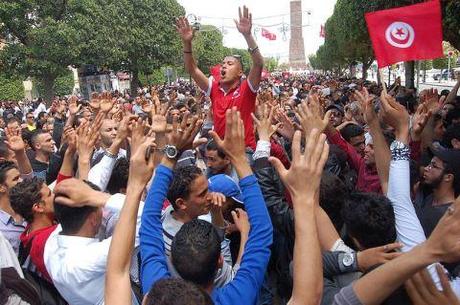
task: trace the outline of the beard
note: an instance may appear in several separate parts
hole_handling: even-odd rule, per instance
[[[427,188],[433,190],[437,188],[438,188],[442,181],[444,174],[445,173],[442,173],[432,181],[430,182],[428,182],[424,180],[422,180],[422,185]]]

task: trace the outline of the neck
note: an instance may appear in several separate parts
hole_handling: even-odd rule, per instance
[[[11,207],[8,195],[5,194],[0,196],[0,209],[12,216],[15,220],[15,221],[19,221],[22,220],[22,216],[21,218]]]
[[[237,87],[239,83],[239,80],[238,79],[233,82],[231,84],[230,82],[228,83],[221,83],[221,88],[226,92],[227,92],[233,88]]]
[[[439,205],[449,203],[454,201],[455,200],[455,196],[454,191],[452,187],[441,184],[433,191],[433,205]]]
[[[213,283],[211,283],[206,286],[202,286],[203,290],[204,289],[210,296],[212,292],[214,287],[213,288]]]
[[[36,154],[35,159],[38,161],[45,163],[49,163],[49,154],[39,151],[37,151]]]
[[[47,214],[36,214],[32,223],[31,224],[29,231],[29,233],[37,230],[49,227],[53,225],[53,220],[51,215]]]
[[[173,211],[172,214],[173,218],[178,221],[183,223],[187,223],[197,217],[192,217],[186,213],[182,211]]]

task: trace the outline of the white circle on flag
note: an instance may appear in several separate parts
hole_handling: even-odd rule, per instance
[[[413,44],[415,37],[415,32],[412,26],[407,23],[403,22],[393,22],[386,30],[385,35],[387,42],[391,45],[398,48],[409,48]]]

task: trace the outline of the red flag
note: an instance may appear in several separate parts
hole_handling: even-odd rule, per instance
[[[441,9],[439,0],[435,0],[414,5],[368,13],[365,16],[368,29],[379,68],[387,66],[402,61],[429,59],[443,57],[442,40]]]
[[[266,29],[264,28],[262,28],[261,35],[269,40],[276,40],[276,34],[272,33]]]
[[[325,28],[322,24],[321,26],[320,31],[320,37],[325,38],[326,34],[325,36]]]

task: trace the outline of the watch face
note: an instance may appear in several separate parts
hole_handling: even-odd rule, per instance
[[[165,147],[165,153],[168,158],[173,159],[177,156],[177,149],[173,146],[169,146]]]
[[[352,265],[354,261],[353,255],[349,253],[345,253],[343,257],[343,260],[342,261],[344,266],[348,267]]]

